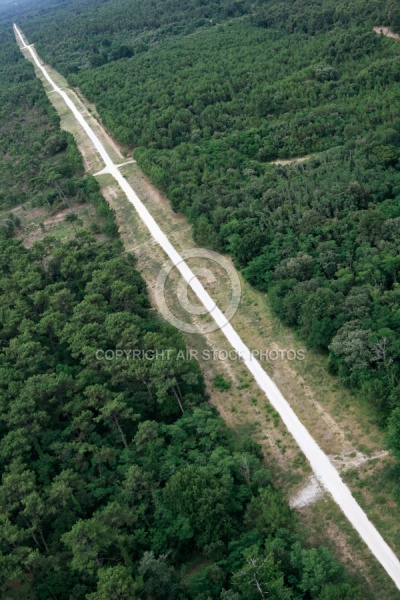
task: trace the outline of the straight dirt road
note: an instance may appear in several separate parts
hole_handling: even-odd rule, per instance
[[[29,52],[35,64],[52,87],[52,90],[60,95],[93,144],[105,164],[103,171],[112,175],[131,203],[155,240],[179,271],[184,279],[210,314],[232,347],[239,355],[261,389],[266,395],[270,403],[279,414],[285,425],[308,460],[319,482],[332,497],[373,554],[400,590],[400,562],[356,501],[333,465],[301,422],[287,401],[220,310],[189,267],[170,242],[132,188],[120,172],[118,166],[114,163],[101,142],[68,95],[55,84],[42,64],[32,46],[27,45],[18,27],[14,25],[17,40],[22,50]]]

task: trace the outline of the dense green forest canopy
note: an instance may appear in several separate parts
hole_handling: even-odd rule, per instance
[[[400,5],[393,0],[343,2],[295,0],[260,2],[110,2],[102,3],[69,3],[51,27],[51,2],[43,8],[41,19],[31,19],[25,28],[49,61],[59,67],[97,106],[104,123],[120,142],[135,149],[135,157],[157,186],[166,191],[174,208],[189,215],[198,243],[229,252],[250,282],[268,292],[277,315],[299,332],[309,346],[330,354],[330,369],[372,405],[378,421],[396,431],[400,426],[399,257],[400,187],[400,42],[374,34],[373,26],[386,25],[400,32]],[[271,160],[312,155],[306,163],[272,167]],[[393,435],[390,444],[400,451]],[[67,33],[74,26],[76,37]]]
[[[208,404],[202,375],[196,361],[176,358],[186,348],[178,331],[162,323],[150,308],[145,283],[135,268],[135,257],[123,253],[112,217],[93,177],[84,177],[78,152],[72,138],[59,130],[59,120],[34,75],[33,68],[15,50],[13,38],[7,33],[0,35],[0,95],[3,100],[0,116],[3,155],[1,210],[8,212],[24,202],[28,210],[43,204],[56,208],[71,203],[92,203],[104,221],[101,241],[86,231],[77,231],[72,240],[60,241],[48,236],[28,250],[15,237],[16,220],[2,230],[0,241],[0,590],[4,599],[131,600],[135,598],[205,600],[254,600],[261,590],[272,599],[356,600],[361,597],[329,550],[305,546],[296,519],[266,471],[260,447],[247,438],[237,438]],[[141,350],[141,359],[98,360],[98,350]],[[158,351],[160,359],[147,360],[146,351]]]
[[[27,34],[34,34],[40,53],[47,59],[51,59],[54,66],[68,72],[76,71],[145,52],[152,46],[159,45],[166,37],[191,35],[224,22],[235,20],[246,21],[250,20],[259,27],[272,27],[281,31],[291,33],[300,32],[312,35],[328,31],[334,26],[345,27],[351,24],[385,24],[400,29],[400,8],[396,0],[355,0],[351,2],[327,0],[266,0],[73,0],[66,1],[45,0],[39,4],[26,0],[7,10],[7,18],[19,20]]]
[[[121,255],[119,247],[81,239],[57,245],[49,238],[29,252],[13,239],[1,244],[1,319],[0,456],[3,474],[0,489],[0,581],[3,590],[12,587],[20,598],[39,598],[98,599],[143,597],[163,600],[225,598],[249,600],[259,597],[254,588],[254,578],[275,600],[309,598],[359,598],[358,591],[348,584],[343,569],[326,549],[304,548],[296,531],[296,520],[262,465],[260,448],[249,440],[238,441],[205,401],[203,380],[195,360],[177,360],[178,351],[185,349],[178,331],[160,323],[148,303],[145,284],[136,271],[133,255]],[[167,358],[154,360],[96,360],[97,349],[168,350]]]
[[[52,204],[58,198],[57,185],[61,190],[67,181],[82,173],[81,158],[70,136],[59,129],[59,118],[49,104],[40,82],[35,78],[31,67],[24,58],[16,45],[12,29],[3,27],[0,36],[0,142],[1,152],[0,175],[0,209],[11,208],[28,201],[34,196]]]
[[[117,229],[109,207],[98,190],[98,185],[92,177],[84,178],[82,160],[71,135],[60,129],[60,120],[56,112],[49,102],[40,81],[36,78],[31,65],[25,59],[16,45],[12,29],[8,25],[0,26],[0,150],[1,154],[0,169],[0,238],[10,238],[19,233],[21,213],[14,210],[23,207],[26,214],[31,209],[43,206],[53,213],[77,204],[89,203],[95,206],[98,222],[95,229],[113,238],[117,233]]]

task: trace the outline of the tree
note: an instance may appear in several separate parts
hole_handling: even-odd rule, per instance
[[[182,535],[187,539],[193,538],[201,549],[213,542],[225,539],[233,527],[232,514],[236,507],[236,502],[230,495],[232,483],[228,477],[220,481],[201,467],[189,466],[182,469],[170,478],[163,492],[163,503],[176,521],[174,525],[177,535]]]
[[[330,583],[322,588],[321,593],[317,596],[317,600],[362,600],[362,594],[361,590],[358,590],[348,584],[338,584]]]
[[[134,600],[140,597],[140,593],[142,589],[142,585],[140,579],[134,579],[130,569],[121,565],[106,567],[98,571],[98,576],[97,591],[86,595],[86,600],[110,600],[110,598],[117,600]]]
[[[295,520],[293,514],[279,491],[275,490],[270,486],[264,489],[259,491],[259,495],[251,499],[246,511],[245,521],[249,527],[255,526],[265,536],[274,535],[280,529],[288,529],[293,527]]]
[[[157,559],[153,552],[145,552],[140,561],[138,571],[142,577],[144,582],[144,589],[150,598],[164,600],[176,598],[177,587],[173,568],[167,564],[167,555],[162,555]]]
[[[293,597],[291,591],[285,587],[283,574],[275,563],[272,554],[263,555],[257,547],[250,547],[244,554],[244,563],[242,568],[233,577],[235,588],[240,591],[244,600],[252,600],[266,598],[271,598],[277,600],[289,600]]]
[[[318,549],[318,552],[315,548],[309,549],[301,548],[300,542],[296,542],[293,546],[291,553],[291,562],[292,566],[296,571],[296,586],[303,595],[309,594],[311,598],[316,598],[321,592],[327,584],[333,583],[337,585],[345,582],[344,571],[340,564],[334,560],[330,551],[323,547]]]
[[[86,387],[85,394],[88,399],[88,405],[96,410],[99,414],[93,419],[97,422],[101,422],[110,423],[120,435],[123,445],[127,450],[128,446],[125,434],[123,430],[123,421],[132,421],[139,416],[134,414],[133,409],[126,404],[123,393],[118,394],[110,392],[103,386],[99,385]]]
[[[112,526],[104,522],[102,518],[97,515],[92,518],[84,520],[80,519],[73,526],[70,531],[64,534],[61,539],[72,554],[71,565],[74,570],[91,575],[94,574],[113,558],[112,546],[119,540],[118,532],[113,529]]]
[[[400,461],[400,407],[395,408],[390,417],[388,425],[387,438],[389,448],[391,448],[399,461]]]
[[[339,357],[342,357],[350,372],[357,370],[366,370],[372,358],[369,342],[371,331],[362,329],[359,321],[348,321],[338,332],[330,344],[329,349]]]

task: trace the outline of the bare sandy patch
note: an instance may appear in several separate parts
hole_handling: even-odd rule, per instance
[[[294,509],[303,507],[313,503],[321,497],[324,493],[324,491],[318,482],[315,476],[311,476],[304,486],[302,486],[296,494],[289,499],[289,503],[290,507]]]
[[[393,32],[391,28],[384,26],[376,26],[372,29],[376,34],[381,35],[400,41],[400,35]]]
[[[273,161],[269,161],[268,165],[269,164],[280,165],[286,165],[294,163],[300,163],[310,159],[313,155],[304,155],[306,156],[287,159],[278,159]]]

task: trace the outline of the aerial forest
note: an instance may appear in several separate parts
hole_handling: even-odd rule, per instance
[[[265,464],[261,448],[247,436],[236,436],[208,402],[203,375],[196,360],[177,360],[178,353],[186,349],[180,333],[159,318],[150,305],[145,282],[137,270],[134,255],[124,253],[113,217],[93,177],[84,175],[82,162],[73,137],[60,130],[60,121],[28,63],[19,51],[7,26],[0,30],[0,134],[2,154],[0,200],[1,221],[0,240],[0,579],[1,599],[130,600],[142,598],[157,600],[251,600],[265,596],[272,599],[361,600],[361,591],[328,549],[310,544]],[[29,248],[21,234],[20,211],[69,209],[86,204],[94,206],[97,226],[72,228],[65,239],[45,235]],[[98,350],[122,347],[142,350],[141,360],[100,360]],[[148,349],[167,352],[162,360],[147,359]]]
[[[91,1],[79,3],[79,18],[67,6],[54,27],[44,13],[26,24],[26,33],[36,40],[38,50],[96,105],[103,123],[118,140],[132,151],[139,164],[159,188],[166,192],[174,210],[188,215],[197,243],[230,254],[249,282],[268,294],[275,313],[311,347],[329,357],[327,368],[354,392],[355,401],[366,402],[380,425],[388,431],[389,446],[400,458],[400,317],[399,313],[400,169],[400,41],[376,34],[372,28],[380,24],[400,32],[400,6],[393,0],[344,2],[295,0],[262,2],[192,2],[105,2],[93,13]],[[307,159],[289,164],[274,164],[276,160]],[[67,32],[73,24],[76,33],[72,38]]]

